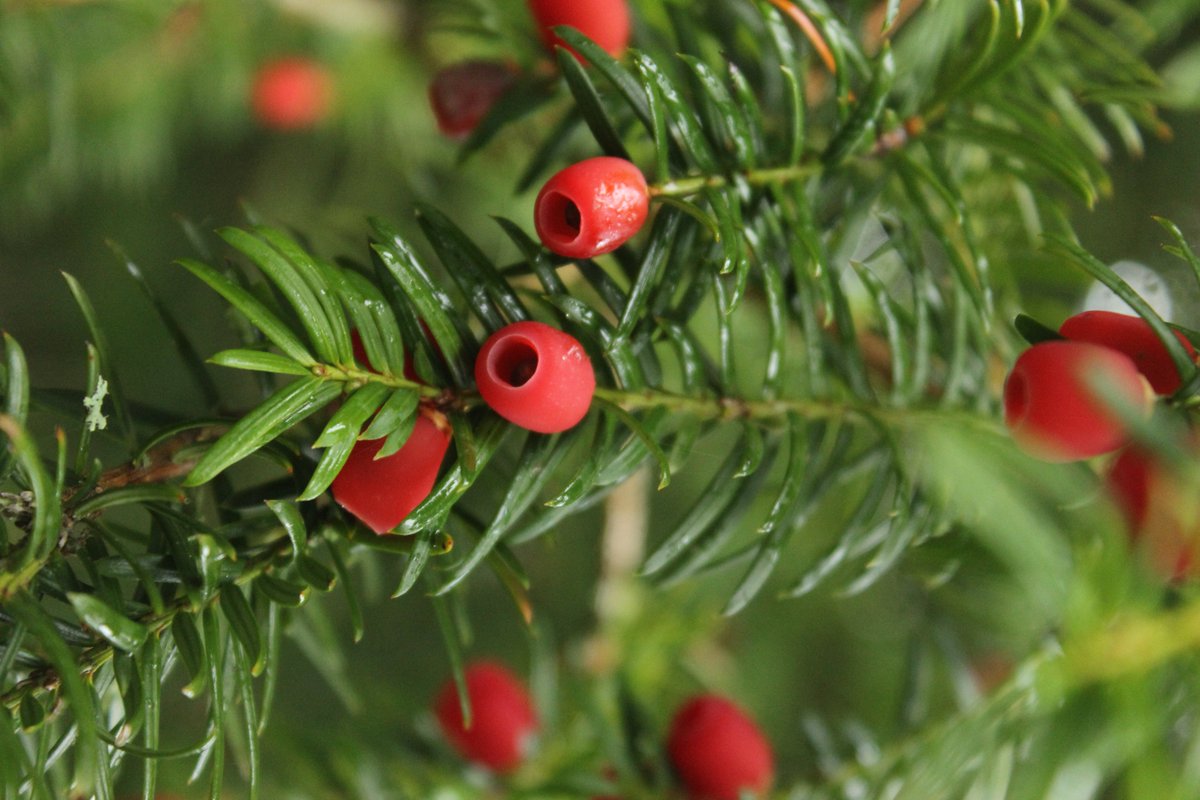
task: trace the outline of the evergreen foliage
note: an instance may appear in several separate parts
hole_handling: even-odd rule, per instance
[[[1200,396],[1200,373],[1162,318],[1075,237],[1068,215],[1112,193],[1105,165],[1117,146],[1134,153],[1165,128],[1157,109],[1168,97],[1144,52],[1200,15],[1200,2],[1173,0],[696,1],[637,1],[637,49],[617,61],[572,29],[559,33],[589,64],[559,50],[555,70],[530,68],[463,146],[463,158],[477,158],[533,114],[541,137],[527,144],[521,187],[534,186],[576,154],[627,157],[646,168],[655,212],[645,232],[611,256],[569,263],[536,243],[529,219],[497,215],[495,224],[520,258],[499,262],[446,209],[416,205],[420,241],[384,219],[370,219],[359,253],[322,253],[301,234],[256,219],[196,239],[198,253],[175,266],[227,301],[239,346],[200,354],[192,330],[123,251],[117,258],[150,298],[206,411],[194,417],[130,401],[86,287],[66,276],[89,331],[88,384],[79,392],[33,388],[21,344],[6,333],[0,379],[0,516],[8,534],[0,546],[0,798],[113,797],[120,774],[153,799],[162,760],[188,758],[209,796],[312,797],[262,768],[275,687],[295,665],[280,659],[282,634],[291,626],[327,680],[353,695],[321,630],[323,595],[339,589],[359,640],[364,576],[386,574],[392,597],[426,591],[441,628],[451,672],[460,680],[470,632],[461,595],[483,570],[496,575],[526,620],[537,610],[523,558],[551,539],[569,546],[571,522],[649,469],[658,491],[687,510],[655,530],[628,608],[609,631],[624,661],[598,673],[510,790],[515,797],[668,796],[672,786],[659,739],[668,711],[651,702],[681,669],[686,619],[639,643],[640,610],[678,586],[710,586],[728,616],[818,593],[848,603],[886,581],[901,581],[921,622],[903,665],[899,707],[872,725],[805,717],[815,768],[780,765],[779,798],[1200,797],[1200,599],[1191,585],[1165,590],[1137,568],[1088,467],[1039,465],[1014,451],[998,422],[999,379],[1021,341],[1045,335],[1045,325],[1017,313],[1046,278],[1012,265],[1081,271],[1108,285],[1152,325],[1184,375],[1184,385],[1137,434],[1200,477],[1179,436]],[[525,318],[547,321],[581,339],[596,366],[598,388],[589,418],[563,435],[526,434],[488,411],[473,385],[474,354],[492,331]],[[334,504],[326,491],[359,438],[384,439],[385,454],[403,445],[422,401],[444,411],[454,428],[451,455],[431,496],[390,536],[373,536]],[[0,205],[75,188],[104,168],[85,136],[66,160],[37,153],[54,125],[99,137],[106,125],[84,114],[65,121],[12,106],[0,132]],[[331,796],[467,796],[483,790],[428,738],[414,737],[388,773],[388,795],[347,777]],[[0,27],[0,77],[17,99],[44,80],[28,47],[67,12],[17,4]],[[998,687],[980,692],[967,654],[984,643],[1008,642],[1022,659]],[[125,169],[140,174],[168,161],[170,109],[145,122]],[[228,2],[143,8],[145,30],[167,36],[185,10],[220,31]],[[524,54],[515,2],[475,15],[447,13]],[[179,731],[162,715],[163,687],[177,684],[205,710],[202,731]],[[257,403],[235,411],[225,406],[231,369],[256,374]],[[531,622],[539,676],[558,671],[548,632]],[[1171,250],[1200,277],[1200,262],[1176,226],[1162,220]],[[132,13],[95,6],[81,25]],[[237,43],[197,37],[236,61]],[[359,333],[370,364],[356,363],[351,332]]]

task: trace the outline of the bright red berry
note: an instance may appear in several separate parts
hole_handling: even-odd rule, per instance
[[[1112,348],[1129,356],[1157,393],[1161,395],[1172,394],[1180,387],[1181,377],[1167,350],[1146,321],[1140,317],[1095,309],[1077,314],[1064,321],[1058,332],[1069,340],[1088,342]],[[1174,333],[1194,360],[1196,350],[1181,333]]]
[[[587,414],[595,388],[595,376],[590,360],[580,342],[565,332],[539,322],[523,321],[506,326],[492,334],[480,350],[475,363],[475,379],[483,400],[500,416],[521,427],[540,433],[556,433],[573,427]]]
[[[281,130],[297,130],[311,127],[326,117],[332,100],[332,81],[324,66],[305,58],[293,57],[280,59],[263,65],[255,77],[252,90],[252,105],[258,120],[266,127]]]
[[[448,681],[439,692],[434,705],[435,715],[447,739],[466,758],[501,773],[510,772],[521,764],[539,727],[538,718],[525,685],[504,666],[494,662],[482,661],[468,666],[464,676],[472,714],[470,728],[464,724],[457,688],[453,681]]]
[[[407,441],[396,453],[381,459],[374,458],[387,439],[359,441],[353,448],[347,461],[331,485],[333,496],[340,505],[378,534],[386,533],[398,525],[429,495],[450,442],[449,424],[439,412],[421,410],[418,415],[413,431]]]
[[[534,225],[541,242],[554,253],[571,258],[589,258],[616,250],[641,229],[649,212],[649,194],[644,175],[635,165],[623,159],[611,157],[594,157],[567,167],[550,178],[540,191],[535,201]]]
[[[668,754],[681,782],[694,800],[738,800],[746,790],[764,796],[774,780],[774,761],[772,748],[757,724],[739,707],[725,698],[714,695],[699,695],[687,701],[677,712],[672,722],[667,741]]]
[[[429,99],[440,132],[449,137],[458,139],[468,136],[497,101],[513,84],[516,74],[512,66],[503,62],[483,60],[475,60],[455,64],[442,69],[434,77],[429,88]]]
[[[529,7],[547,47],[552,50],[556,46],[566,47],[579,58],[578,54],[566,45],[552,30],[557,26],[570,26],[581,32],[614,57],[619,57],[627,47],[631,36],[631,21],[627,0],[529,0]]]
[[[1019,356],[1004,386],[1005,421],[1015,442],[1028,453],[1047,461],[1068,461],[1088,458],[1117,449],[1128,439],[1126,429],[1093,389],[1093,381],[1106,384],[1121,394],[1130,405],[1149,411],[1152,400],[1146,383],[1128,357],[1114,350],[1089,343],[1059,340],[1035,344]]]
[[[1114,459],[1104,479],[1110,494],[1123,514],[1131,540],[1137,542],[1151,568],[1168,580],[1181,580],[1194,573],[1197,566],[1197,545],[1200,541],[1200,520],[1196,519],[1197,505],[1175,472],[1148,451],[1131,444]]]

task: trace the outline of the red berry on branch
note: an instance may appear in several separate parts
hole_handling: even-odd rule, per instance
[[[667,749],[672,765],[690,797],[696,800],[739,800],[743,792],[749,791],[763,797],[773,783],[774,763],[772,748],[758,725],[739,707],[725,698],[714,695],[699,695],[687,701],[675,714],[667,739]]]
[[[641,229],[649,212],[649,194],[644,175],[635,165],[623,159],[611,157],[594,157],[567,167],[550,178],[540,191],[535,201],[534,225],[541,242],[554,253],[571,258],[589,258],[616,250]]]
[[[255,77],[252,89],[252,107],[259,122],[266,127],[279,130],[297,130],[311,127],[326,118],[332,99],[332,81],[327,71],[322,65],[305,58],[293,57],[272,61],[262,66]]]
[[[1131,540],[1137,544],[1149,565],[1155,572],[1168,580],[1177,581],[1187,578],[1200,566],[1197,562],[1197,546],[1200,542],[1200,507],[1178,475],[1151,452],[1131,444],[1114,459],[1104,478],[1108,491],[1123,514]]]
[[[1085,342],[1049,341],[1034,345],[1019,356],[1006,381],[1004,389],[1005,422],[1018,446],[1030,454],[1047,461],[1067,461],[1084,459],[1115,450],[1127,442],[1126,428],[1092,388],[1094,383],[1105,384],[1124,397],[1127,403],[1148,413],[1152,402],[1148,386],[1128,357],[1114,350]]]
[[[539,728],[537,715],[525,686],[502,664],[484,661],[467,666],[464,677],[471,710],[471,723],[468,728],[464,722],[457,688],[453,681],[447,681],[438,694],[434,706],[435,715],[447,739],[463,757],[500,773],[511,772],[522,763]]]
[[[502,95],[511,87],[516,76],[514,67],[504,62],[481,60],[476,60],[456,64],[443,68],[434,77],[429,88],[429,99],[439,131],[450,138],[463,138],[469,135]]]
[[[573,427],[587,414],[595,389],[595,375],[589,358],[579,341],[565,332],[539,322],[525,321],[508,325],[492,334],[480,350],[475,363],[475,378],[481,397],[498,415],[519,426],[540,433],[556,433]]]
[[[1088,342],[1108,347],[1123,353],[1133,360],[1138,369],[1148,380],[1156,393],[1162,395],[1173,394],[1181,385],[1180,375],[1166,348],[1145,320],[1136,316],[1100,310],[1079,313],[1065,320],[1058,331],[1068,340]],[[1196,354],[1194,347],[1181,333],[1174,333],[1193,360]]]
[[[619,57],[627,47],[631,36],[631,21],[627,0],[529,0],[528,5],[548,49],[552,50],[557,46],[564,47],[580,58],[579,54],[569,47],[552,31],[555,26],[570,26],[584,34],[612,56]]]
[[[395,454],[379,459],[374,458],[385,442],[386,438],[358,441],[331,486],[334,498],[341,506],[378,534],[387,533],[403,521],[432,491],[441,463],[450,444],[449,424],[439,412],[421,409],[409,439]]]

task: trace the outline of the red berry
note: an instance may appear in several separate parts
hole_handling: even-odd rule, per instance
[[[399,451],[382,459],[374,459],[387,439],[359,441],[353,448],[347,461],[331,485],[333,496],[339,504],[378,534],[386,533],[403,521],[431,492],[450,441],[449,425],[439,413],[419,411],[414,428],[409,438]]]
[[[1015,442],[1028,453],[1047,461],[1068,461],[1088,458],[1117,449],[1127,440],[1126,430],[1092,388],[1092,380],[1105,383],[1124,396],[1127,402],[1148,412],[1152,401],[1146,383],[1128,357],[1114,350],[1085,342],[1049,341],[1032,346],[1019,356],[1004,386],[1005,421]]]
[[[442,69],[434,77],[429,88],[429,99],[438,127],[442,134],[452,138],[463,138],[470,134],[499,98],[509,89],[515,78],[515,70],[511,65],[498,61],[477,60],[455,64]]]
[[[502,665],[485,661],[472,664],[465,671],[465,681],[472,714],[472,722],[469,728],[464,725],[458,693],[454,681],[448,681],[441,689],[435,701],[434,711],[442,730],[453,746],[467,759],[481,764],[497,772],[510,772],[521,764],[539,727],[537,715],[527,691],[521,681]]]
[[[541,242],[554,253],[571,258],[589,258],[615,250],[638,232],[646,220],[649,209],[649,194],[644,176],[636,166],[626,160],[612,157],[594,157],[567,167],[550,178],[540,191],[535,201],[534,224]]]
[[[1195,500],[1188,496],[1187,488],[1170,467],[1162,463],[1150,452],[1132,445],[1119,454],[1109,468],[1104,480],[1111,495],[1123,514],[1131,540],[1137,542],[1151,568],[1168,580],[1181,580],[1194,573],[1197,566],[1196,553],[1200,524],[1196,518],[1197,508]]]
[[[483,400],[500,416],[521,427],[540,433],[556,433],[573,427],[587,414],[595,388],[595,378],[591,362],[581,344],[572,336],[541,322],[525,321],[508,325],[491,335],[480,350],[475,363],[475,379]]]
[[[731,701],[717,695],[699,695],[686,702],[677,712],[672,722],[667,742],[668,754],[678,776],[691,797],[697,800],[738,800],[748,790],[764,796],[773,782],[774,760],[771,746],[756,723]]]
[[[581,32],[614,57],[619,57],[628,45],[631,34],[631,22],[627,0],[529,0],[529,7],[547,47],[552,50],[556,46],[566,47],[579,58],[578,54],[566,45],[552,30],[557,26],[570,26]]]
[[[1110,465],[1106,477],[1106,483],[1130,530],[1135,532],[1140,529],[1146,517],[1150,479],[1150,472],[1152,468],[1150,455],[1139,448],[1131,446],[1121,452]]]
[[[261,67],[255,78],[252,90],[252,105],[258,120],[266,127],[281,130],[294,130],[308,128],[325,118],[332,100],[332,80],[322,65],[307,59],[294,57],[276,60]]]
[[[1079,313],[1064,321],[1058,332],[1069,340],[1088,342],[1112,348],[1130,357],[1158,395],[1173,394],[1181,385],[1180,375],[1167,350],[1146,321],[1141,317],[1100,310]],[[1181,333],[1174,333],[1194,360],[1196,350]]]

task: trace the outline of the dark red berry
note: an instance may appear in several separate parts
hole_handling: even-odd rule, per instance
[[[1046,461],[1068,461],[1088,458],[1115,450],[1127,441],[1127,430],[1092,387],[1097,384],[1105,384],[1122,395],[1131,406],[1149,411],[1152,400],[1148,387],[1130,358],[1114,350],[1089,343],[1059,340],[1039,343],[1026,350],[1016,361],[1004,386],[1005,421],[1015,442],[1028,453]]]
[[[1156,393],[1161,395],[1172,394],[1180,387],[1181,377],[1167,350],[1146,321],[1142,317],[1100,310],[1078,313],[1064,321],[1059,331],[1066,339],[1102,345],[1123,353],[1133,360],[1138,369],[1148,380]],[[1181,333],[1174,333],[1194,360],[1196,350]]]
[[[529,0],[529,7],[547,47],[552,50],[556,46],[566,47],[579,58],[578,54],[566,45],[552,30],[557,26],[570,26],[584,34],[612,56],[619,57],[627,47],[631,36],[631,21],[627,0]]]
[[[554,433],[572,428],[587,414],[595,388],[595,376],[590,360],[581,344],[572,336],[541,322],[525,321],[508,325],[493,334],[480,350],[475,363],[475,378],[482,399],[500,416],[521,427],[540,433]]]
[[[534,213],[535,228],[542,243],[554,253],[571,258],[589,258],[615,250],[641,229],[649,212],[649,194],[644,176],[636,166],[626,160],[612,157],[594,157],[565,168],[548,180],[536,197]]]
[[[739,707],[725,698],[714,695],[699,695],[687,701],[677,712],[671,724],[667,742],[667,751],[680,781],[694,800],[738,800],[746,790],[763,797],[773,783],[774,763],[772,748],[757,724]]]
[[[439,412],[422,409],[418,415],[413,431],[407,441],[396,453],[381,459],[374,458],[387,439],[358,441],[348,459],[331,485],[334,498],[345,509],[378,534],[386,533],[396,527],[429,495],[450,442],[449,424]]]
[[[501,773],[510,772],[519,766],[527,754],[539,726],[538,718],[525,686],[504,665],[485,661],[472,664],[465,671],[465,681],[471,709],[471,724],[468,728],[464,723],[457,689],[453,681],[446,681],[434,703],[435,715],[446,737],[464,758]]]
[[[497,101],[512,85],[516,76],[514,67],[504,62],[481,60],[475,60],[452,65],[442,69],[435,76],[429,87],[429,99],[440,133],[452,138],[463,138],[469,135]]]
[[[281,59],[263,65],[255,77],[252,90],[252,104],[257,120],[266,127],[281,130],[295,130],[311,127],[326,118],[332,99],[332,80],[322,65],[307,59],[294,57]]]
[[[1172,469],[1147,450],[1131,445],[1114,459],[1105,476],[1105,482],[1111,496],[1123,514],[1130,537],[1138,546],[1150,567],[1165,579],[1179,581],[1192,575],[1197,567],[1197,545],[1200,540],[1200,520],[1196,520],[1197,508],[1195,501],[1188,496],[1185,484]]]

